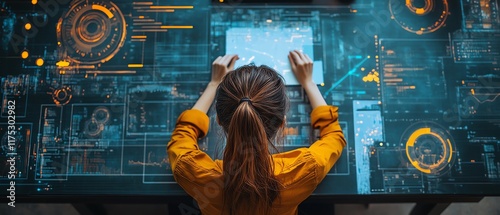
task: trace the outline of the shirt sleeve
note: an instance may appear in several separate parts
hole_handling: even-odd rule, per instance
[[[209,203],[215,201],[214,198],[219,197],[217,191],[221,189],[222,171],[208,154],[199,149],[198,143],[198,139],[206,135],[209,128],[209,118],[204,112],[194,109],[183,111],[178,118],[170,141],[167,146],[167,151],[169,159],[176,182],[191,196],[196,200],[201,207],[208,207]],[[206,190],[209,188],[210,193]]]
[[[318,184],[323,179],[333,166],[340,156],[346,144],[345,138],[338,121],[338,108],[333,106],[328,106],[320,106],[314,109],[311,113],[311,123],[312,127],[320,130],[320,139],[318,140],[309,147],[310,153],[314,156],[317,163],[317,176]]]
[[[167,151],[170,163],[173,171],[175,172],[175,170],[179,161],[183,156],[200,150],[197,142],[199,138],[203,137],[207,134],[209,127],[209,118],[204,112],[194,109],[184,111],[179,117],[178,117],[175,128],[172,134],[171,139],[167,146]]]

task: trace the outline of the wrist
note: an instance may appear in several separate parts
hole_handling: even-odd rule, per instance
[[[221,82],[215,81],[213,81],[213,80],[209,82],[207,86],[207,89],[209,87],[213,87],[217,88],[220,83]]]
[[[308,81],[307,81],[301,84],[303,88],[307,90],[308,89],[314,88],[318,86],[311,80],[310,80]]]

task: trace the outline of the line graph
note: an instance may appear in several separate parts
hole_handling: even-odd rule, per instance
[[[460,118],[467,121],[473,121],[482,119],[495,120],[500,119],[500,109],[497,107],[500,107],[500,88],[490,87],[458,87],[459,104],[459,108]]]

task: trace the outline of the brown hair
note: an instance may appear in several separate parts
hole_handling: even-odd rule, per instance
[[[280,186],[274,175],[274,163],[268,146],[274,147],[273,142],[278,131],[282,129],[289,103],[284,82],[282,76],[272,69],[266,66],[247,65],[230,72],[225,76],[218,88],[216,98],[216,109],[219,122],[227,136],[223,159],[223,169],[224,187],[223,194],[225,213],[234,214],[238,211],[244,211],[250,214],[269,214],[274,200],[279,198]]]

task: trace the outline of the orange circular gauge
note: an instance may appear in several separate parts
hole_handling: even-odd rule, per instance
[[[444,26],[449,14],[449,8],[447,0],[390,0],[389,5],[389,9],[391,14],[391,18],[397,22],[397,24],[407,31],[420,35],[434,32]]]
[[[55,89],[52,93],[52,98],[55,104],[58,105],[65,105],[69,103],[72,98],[72,91],[70,87],[63,87]]]
[[[419,122],[409,127],[403,134],[401,141],[401,143],[405,144],[407,158],[414,168],[422,172],[427,174],[440,175],[448,170],[453,160],[454,148],[454,144],[450,134],[442,127],[436,123],[430,122]]]
[[[99,107],[98,107],[93,111],[92,118],[94,120],[98,123],[102,124],[106,124],[109,120],[111,115],[109,109],[105,107],[101,106]]]
[[[84,129],[83,133],[87,135],[89,137],[95,137],[99,136],[104,129],[104,125],[92,119],[90,120],[85,121]]]
[[[87,64],[97,64],[106,62],[113,58],[124,44],[126,37],[126,22],[124,16],[117,5],[109,1],[85,0],[81,0],[73,3],[69,11],[60,18],[57,27],[58,44],[65,52],[69,59],[76,63]]]

